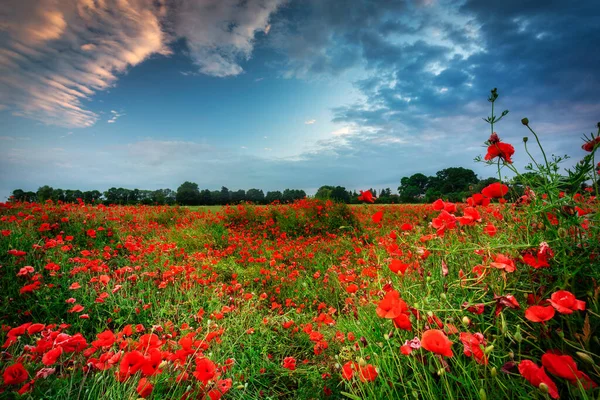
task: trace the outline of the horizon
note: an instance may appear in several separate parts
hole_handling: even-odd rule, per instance
[[[522,137],[529,136],[520,119],[527,116],[549,154],[571,156],[563,167],[569,167],[584,154],[582,137],[595,130],[600,117],[600,77],[597,71],[600,58],[594,38],[600,37],[600,8],[594,0],[568,4],[563,2],[513,1],[497,4],[474,1],[355,1],[352,7],[340,7],[340,1],[249,0],[245,2],[205,0],[179,2],[144,0],[82,4],[71,1],[9,0],[0,5],[0,127],[0,143],[5,157],[0,158],[0,201],[5,201],[15,188],[33,192],[45,185],[63,189],[107,191],[110,187],[149,190],[168,188],[174,190],[186,180],[215,191],[224,186],[231,190],[257,188],[265,191],[300,189],[312,194],[322,185],[342,186],[349,190],[391,188],[395,193],[401,178],[420,172],[429,176],[442,169],[456,166],[473,170],[482,179],[495,176],[496,171],[472,160],[485,152],[484,144],[491,132],[482,118],[489,114],[489,90],[498,87],[497,112],[510,111],[496,130],[501,139],[516,146],[515,165],[521,169],[529,160],[522,150]]]

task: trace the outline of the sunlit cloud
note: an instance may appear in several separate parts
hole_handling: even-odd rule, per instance
[[[315,119],[312,119],[305,121],[306,126],[307,125],[311,125],[316,123],[316,120]]]
[[[0,77],[0,104],[14,115],[33,119],[49,124],[70,127],[90,127],[99,119],[99,114],[89,108],[88,103],[98,91],[106,90],[115,85],[120,75],[154,55],[168,56],[171,52],[170,44],[178,38],[184,38],[189,50],[189,54],[200,73],[220,77],[235,75],[244,72],[239,62],[250,58],[253,49],[255,32],[268,32],[269,18],[280,4],[282,0],[251,0],[241,3],[236,0],[200,0],[178,1],[156,0],[106,0],[102,1],[82,0],[5,0],[0,5],[0,66],[4,70]]]

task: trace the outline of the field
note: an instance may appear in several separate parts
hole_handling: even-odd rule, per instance
[[[598,203],[589,191],[584,195],[560,198],[577,205],[574,213],[539,201],[520,207],[472,197],[469,204],[435,203],[431,205],[355,206],[306,199],[289,205],[223,207],[215,210],[170,207],[8,203],[2,205],[0,254],[2,370],[3,376],[0,398],[55,398],[59,399],[196,398],[256,399],[261,398],[451,398],[598,398],[600,375],[598,256]]]

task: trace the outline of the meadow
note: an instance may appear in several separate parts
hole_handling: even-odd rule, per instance
[[[584,159],[567,177],[557,174],[559,159],[546,159],[531,165],[538,173],[512,202],[504,198],[520,188],[496,182],[457,204],[438,199],[434,204],[373,206],[370,191],[360,194],[364,204],[355,207],[314,199],[257,207],[245,204],[214,209],[159,206],[107,206],[100,204],[26,203],[0,203],[0,344],[0,398],[104,399],[276,399],[382,399],[403,398],[426,399],[592,399],[600,397],[600,343],[597,336],[600,326],[600,221],[595,153],[600,142],[595,135],[584,144]],[[501,141],[493,131],[494,116],[486,161],[511,170],[514,147]]]

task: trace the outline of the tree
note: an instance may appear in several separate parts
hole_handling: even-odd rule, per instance
[[[283,197],[282,193],[279,191],[270,191],[266,193],[265,199],[266,203],[271,203],[275,201],[277,201],[281,202]]]
[[[200,202],[200,192],[197,184],[192,182],[186,181],[177,189],[176,200],[178,204],[185,205],[198,205]]]
[[[234,191],[231,192],[231,203],[236,204],[238,204],[242,202],[246,199],[246,194],[245,190],[241,189],[240,190]]]
[[[37,195],[37,201],[41,203],[47,200],[52,199],[54,193],[54,189],[47,185],[41,186],[43,187],[38,188]]]
[[[198,204],[201,205],[209,205],[213,204],[212,202],[212,198],[211,191],[207,189],[205,189],[200,192],[199,196],[199,200]]]
[[[330,199],[339,202],[345,203],[349,203],[350,199],[350,196],[348,192],[345,187],[337,186],[331,190],[330,195]]]
[[[84,202],[89,204],[92,203],[98,202],[102,196],[102,192],[101,194],[98,190],[93,190],[91,191],[87,191],[83,192],[82,199],[83,197]]]
[[[265,198],[264,193],[262,190],[253,188],[247,191],[246,195],[246,199],[251,202],[258,204],[259,204],[263,203]]]
[[[219,203],[223,205],[227,204],[230,202],[231,198],[230,192],[228,188],[223,186],[222,187],[220,192],[220,196]]]
[[[306,197],[306,194],[304,190],[290,189],[285,189],[282,194],[282,201],[287,203],[292,202],[296,200],[302,199]]]
[[[325,185],[320,187],[317,191],[315,195],[315,198],[322,200],[327,200],[331,198],[331,195],[334,188],[333,186]]]
[[[409,177],[403,177],[401,180],[401,185],[397,188],[400,196],[400,201],[404,203],[413,203],[421,201],[424,197],[429,183],[429,178],[421,173],[416,173]]]

